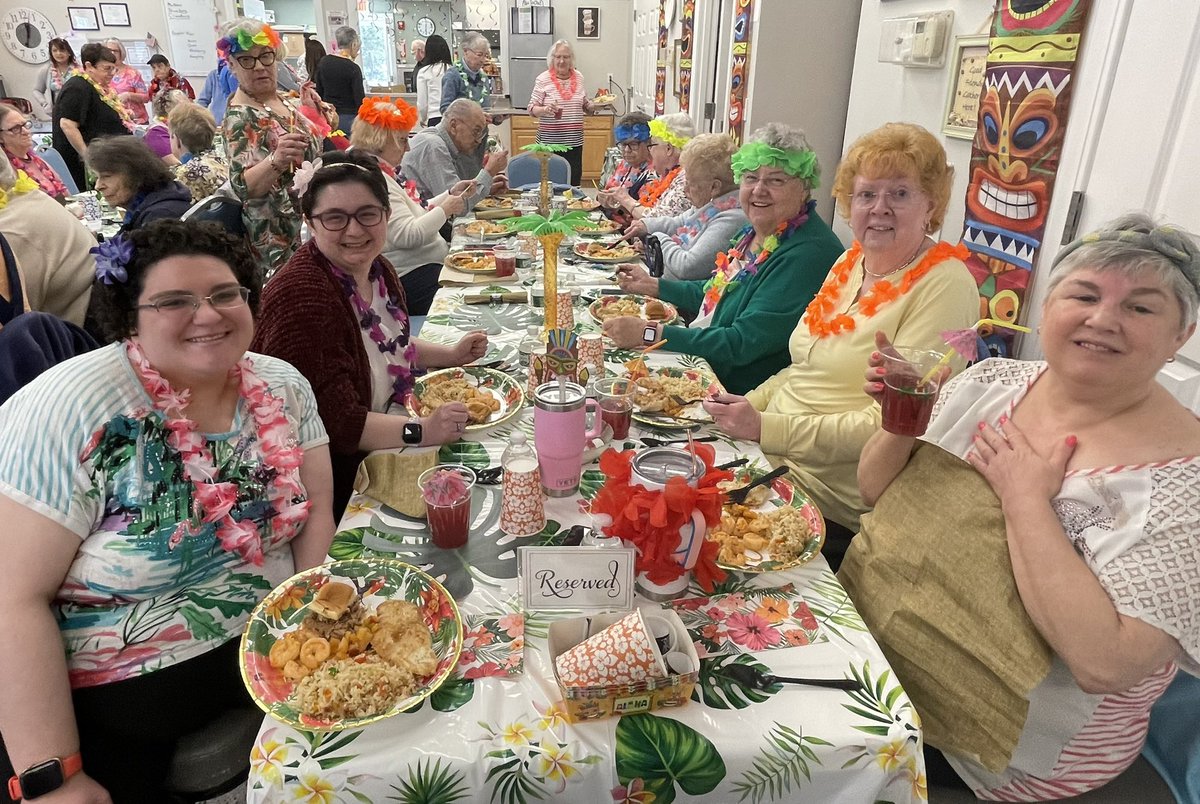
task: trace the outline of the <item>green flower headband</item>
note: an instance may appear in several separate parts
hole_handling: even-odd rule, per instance
[[[744,173],[766,166],[779,168],[789,175],[806,180],[812,189],[819,187],[820,170],[815,153],[810,149],[787,151],[759,141],[744,143],[733,156],[731,162],[736,182],[740,182]]]
[[[1067,255],[1083,247],[1103,241],[1118,241],[1161,254],[1179,269],[1200,295],[1200,253],[1194,240],[1183,230],[1169,226],[1160,226],[1147,231],[1132,229],[1107,229],[1083,235],[1064,247],[1056,256],[1052,270],[1058,266]]]
[[[662,120],[657,118],[650,121],[649,126],[650,136],[680,150],[686,145],[689,139],[676,134],[668,128]]]

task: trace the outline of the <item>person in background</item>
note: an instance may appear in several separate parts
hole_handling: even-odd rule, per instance
[[[411,59],[414,64],[419,64],[425,59],[426,51],[426,40],[418,39],[413,40],[411,48]]]
[[[559,39],[552,45],[547,55],[547,69],[536,78],[528,106],[528,113],[539,121],[535,142],[568,146],[569,150],[559,154],[568,160],[570,167],[570,185],[580,186],[582,165],[584,115],[592,113],[594,107],[587,93],[584,76],[575,68],[575,56],[573,48],[567,40]]]
[[[149,93],[152,100],[162,92],[168,89],[182,90],[189,100],[196,100],[196,95],[189,81],[170,66],[170,62],[164,54],[154,54],[147,62],[153,71],[153,77],[149,86]]]
[[[249,703],[238,669],[238,640],[254,607],[274,585],[325,560],[335,527],[331,514],[328,440],[309,384],[292,366],[249,351],[258,296],[250,255],[214,223],[161,221],[99,253],[95,307],[111,344],[58,364],[24,387],[0,409],[0,559],[7,576],[0,586],[0,604],[11,614],[0,628],[0,640],[11,647],[0,656],[0,723],[5,749],[0,764],[5,779],[53,757],[80,759],[83,767],[44,799],[85,802],[170,802],[165,782],[178,739]]]
[[[168,119],[170,113],[177,105],[191,103],[183,91],[178,89],[167,89],[156,94],[151,104],[154,114],[154,121],[149,127],[142,138],[143,142],[157,155],[172,167],[178,164],[177,157],[173,154]]]
[[[477,31],[467,31],[459,44],[462,58],[452,69],[446,71],[442,81],[439,111],[444,116],[451,103],[458,99],[463,98],[475,101],[484,109],[490,109],[492,104],[491,94],[493,87],[492,79],[483,72],[483,67],[491,59],[491,46],[487,39]]]
[[[334,517],[339,517],[350,495],[358,464],[369,450],[449,443],[462,437],[468,414],[465,405],[456,402],[441,406],[430,416],[415,420],[404,413],[404,401],[417,374],[434,367],[464,365],[486,354],[488,337],[482,332],[468,332],[454,345],[442,345],[411,338],[404,292],[390,264],[382,257],[390,202],[383,173],[372,155],[351,152],[326,155],[328,161],[311,173],[301,193],[301,207],[312,236],[266,286],[253,348],[292,363],[313,385],[321,417],[329,426],[334,469]]]
[[[218,125],[222,124],[228,101],[237,88],[237,81],[228,67],[226,59],[219,57],[217,67],[209,72],[200,94],[197,99],[197,103],[210,111]]]
[[[678,280],[706,279],[712,275],[717,254],[725,250],[731,239],[749,222],[739,200],[739,188],[734,179],[731,160],[737,149],[735,142],[727,134],[701,134],[691,139],[684,147],[680,157],[686,179],[683,188],[693,208],[677,216],[647,216],[634,221],[626,231],[626,238],[646,237],[655,239],[660,247],[663,260],[663,278]]]
[[[790,466],[790,476],[808,492],[825,516],[853,534],[868,506],[859,496],[856,473],[862,447],[879,426],[881,408],[862,391],[862,367],[877,348],[876,332],[911,349],[946,350],[941,332],[971,327],[978,317],[978,289],[964,262],[966,247],[933,241],[928,234],[940,229],[950,197],[953,171],[936,136],[912,124],[888,124],[857,139],[839,166],[832,192],[856,239],[824,279],[822,288],[789,338],[791,363],[742,397],[724,393],[707,406],[720,428],[736,438],[757,441],[773,464]],[[752,221],[759,205],[769,195],[769,189],[742,201]],[[748,155],[770,165],[771,151],[761,150]]]
[[[1195,332],[1200,290],[1200,245],[1185,231],[1133,212],[1063,247],[1051,267],[1037,335],[1044,361],[984,359],[950,381],[939,393],[927,430],[917,438],[876,429],[863,448],[857,476],[868,512],[838,575],[921,718],[927,762],[933,776],[938,751],[978,798],[989,801],[1149,801],[1130,789],[1087,795],[1128,769],[1143,749],[1152,708],[1179,670],[1200,676],[1200,584],[1196,494],[1200,477],[1200,422],[1157,378]],[[866,371],[864,392],[881,397],[881,358],[892,346],[880,335]]]
[[[74,51],[69,42],[57,36],[49,41],[50,60],[39,72],[33,91],[34,110],[39,119],[46,120],[51,118],[54,104],[64,83],[79,67]]]
[[[424,59],[417,65],[415,78],[418,114],[421,126],[431,128],[436,126],[442,121],[442,108],[441,99],[442,83],[447,72],[454,69],[450,48],[445,39],[436,34],[431,36],[426,43]]]
[[[149,116],[146,107],[151,98],[144,79],[139,70],[126,63],[127,53],[123,44],[117,38],[109,38],[102,43],[115,55],[116,69],[111,80],[112,89],[126,109],[135,124],[145,124],[149,122]]]
[[[441,227],[454,216],[466,211],[466,202],[463,195],[474,188],[473,180],[462,180],[440,195],[431,199],[427,208],[422,204],[414,186],[402,187],[396,171],[408,149],[408,134],[416,124],[416,110],[402,100],[366,98],[360,108],[351,132],[353,151],[375,155],[384,173],[391,212],[387,225],[383,256],[394,268],[404,290],[409,315],[426,316],[437,289],[443,261],[448,251],[448,243],[438,234]]]
[[[338,127],[344,134],[349,132],[356,114],[365,96],[364,80],[361,68],[354,61],[361,50],[361,41],[356,30],[347,26],[340,26],[334,33],[337,49],[331,58],[320,59],[314,79],[317,92],[325,102],[333,104],[338,113]]]
[[[69,192],[62,179],[37,153],[33,145],[32,125],[18,109],[6,103],[0,103],[0,142],[5,156],[15,170],[21,170],[38,184],[41,190],[61,203],[65,202]]]
[[[692,207],[684,190],[685,173],[680,163],[680,153],[695,132],[690,116],[685,113],[676,113],[651,120],[649,124],[650,136],[647,148],[656,178],[647,182],[636,196],[632,196],[623,186],[599,193],[598,198],[605,207],[621,211],[634,220],[650,217],[679,215]]]
[[[222,128],[232,190],[243,206],[243,219],[251,246],[265,277],[281,266],[298,246],[301,225],[290,191],[296,168],[321,154],[321,134],[300,110],[300,103],[319,103],[311,94],[301,96],[301,102],[280,96],[277,85],[276,48],[282,43],[278,34],[265,23],[244,17],[227,24],[217,44],[238,80],[239,88],[230,101]]]
[[[214,194],[229,178],[229,165],[224,153],[214,147],[216,128],[215,120],[210,112],[198,104],[178,104],[168,116],[172,153],[180,162],[172,169],[175,180],[188,188],[194,203]]]
[[[621,265],[617,277],[622,290],[661,298],[697,316],[690,326],[665,325],[634,316],[609,318],[602,329],[619,348],[641,348],[666,339],[668,350],[703,357],[712,367],[724,388],[743,394],[788,364],[788,338],[843,246],[817,213],[811,195],[819,181],[819,163],[802,130],[771,122],[756,131],[734,156],[733,168],[740,185],[741,205],[749,221],[731,248],[717,257],[715,270],[709,279],[685,281],[653,278],[640,266]]]
[[[25,301],[29,309],[49,313],[78,325],[84,324],[92,287],[94,259],[89,250],[97,244],[84,225],[64,206],[39,190],[7,160],[0,160],[0,190],[8,200],[0,209],[0,230],[7,239],[24,279]]]
[[[616,198],[613,194],[621,187],[630,198],[638,197],[646,183],[655,177],[648,147],[651,136],[649,125],[651,118],[643,112],[635,111],[627,114],[618,120],[614,130],[614,140],[621,156],[616,168],[598,195],[603,205],[603,197]],[[605,209],[610,218],[626,226],[632,221],[632,217],[618,206],[614,205]]]
[[[192,198],[187,188],[175,181],[171,169],[164,161],[139,139],[126,137],[108,137],[95,140],[88,153],[88,166],[96,175],[96,189],[110,205],[126,209],[121,231],[126,232],[141,228],[151,221],[162,219],[179,219],[191,206]]]
[[[444,117],[437,127],[421,131],[411,140],[411,148],[402,160],[402,174],[413,180],[421,198],[429,199],[449,191],[465,179],[474,179],[475,185],[466,199],[468,210],[489,194],[502,191],[506,186],[503,172],[507,166],[508,156],[505,150],[484,155],[483,145],[487,135],[487,118],[478,103],[461,97],[448,107]]]
[[[52,144],[63,158],[76,184],[81,190],[87,187],[84,160],[89,143],[96,137],[131,134],[135,125],[129,111],[110,86],[116,67],[116,58],[109,48],[99,43],[89,43],[81,48],[80,57],[84,68],[65,82],[54,108],[52,131]]]
[[[305,51],[303,62],[303,68],[300,72],[301,78],[306,81],[311,81],[315,80],[318,64],[328,54],[317,36],[309,36],[304,39]]]

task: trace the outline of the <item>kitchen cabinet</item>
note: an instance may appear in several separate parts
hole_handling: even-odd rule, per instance
[[[612,144],[614,117],[608,114],[586,116],[584,120],[584,139],[581,180],[585,184],[599,180],[603,168],[606,151]],[[537,129],[537,120],[526,115],[515,115],[510,118],[511,154],[519,154],[522,147],[535,142]]]

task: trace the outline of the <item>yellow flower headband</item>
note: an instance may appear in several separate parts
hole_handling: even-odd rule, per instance
[[[671,131],[661,119],[655,118],[650,121],[649,128],[651,137],[655,138],[680,150],[685,146],[689,139],[681,136]]]

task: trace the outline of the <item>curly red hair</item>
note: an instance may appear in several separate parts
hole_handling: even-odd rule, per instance
[[[401,99],[366,97],[362,102],[358,111],[358,118],[366,123],[375,127],[393,131],[410,131],[416,125],[418,116],[416,109]]]

